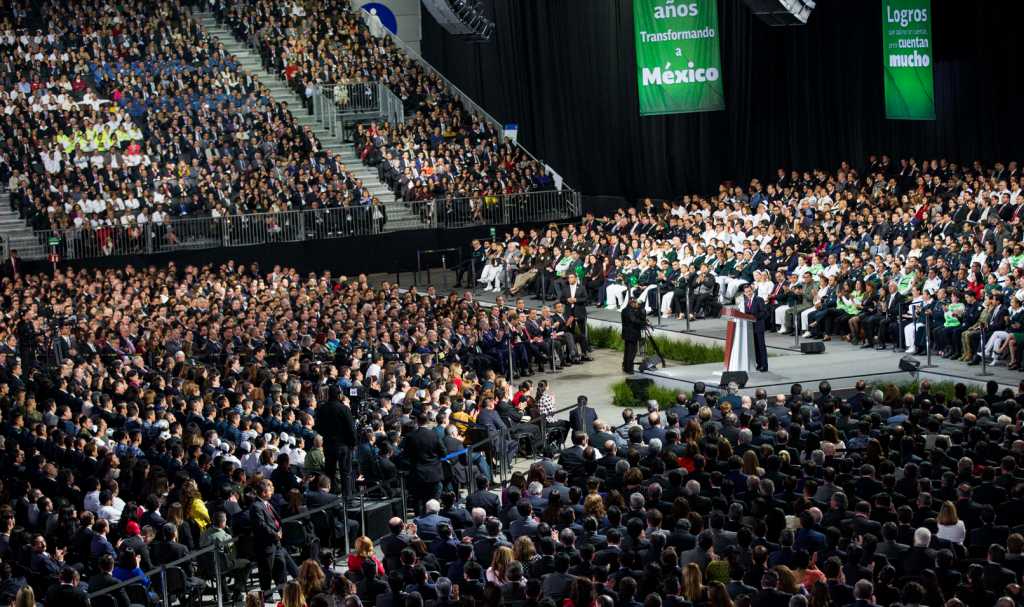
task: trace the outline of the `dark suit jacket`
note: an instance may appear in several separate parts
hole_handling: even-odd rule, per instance
[[[418,482],[426,484],[442,482],[443,478],[441,460],[446,454],[445,448],[434,430],[427,428],[418,428],[401,442],[402,452],[410,468],[411,473]]]
[[[594,433],[593,423],[598,417],[596,410],[589,406],[583,408],[583,415],[582,426],[580,422],[579,408],[571,409],[569,415],[570,425],[573,430],[586,432],[587,436],[592,436]]]
[[[326,444],[336,444],[345,445],[351,448],[356,446],[355,425],[350,408],[346,406],[337,400],[329,400],[317,413],[315,423],[315,430],[322,436]]]
[[[499,513],[500,507],[500,498],[495,494],[485,490],[481,489],[467,497],[465,501],[466,508],[470,510],[477,507],[483,508],[489,516],[495,516]]]
[[[265,552],[272,553],[280,541],[277,534],[279,530],[274,518],[267,510],[266,506],[262,500],[257,500],[249,507],[249,516],[254,538],[254,546],[262,548]],[[154,562],[156,562],[157,555],[153,554]]]
[[[577,477],[585,473],[585,466],[583,458],[583,449],[574,445],[560,452],[558,463],[567,471],[570,478]]]
[[[752,298],[749,309],[744,307],[745,301],[742,295],[737,298],[737,305],[742,312],[755,316],[753,331],[764,332],[766,328],[765,324],[768,316],[768,309],[763,299],[755,294]]]
[[[513,542],[521,536],[529,536],[532,538],[536,538],[537,529],[539,525],[532,517],[525,519],[513,520],[509,526],[509,537]]]
[[[570,296],[570,288],[567,282],[560,284],[559,299],[565,306],[567,315],[576,317],[578,323],[587,320],[587,314],[586,305],[589,300],[589,295],[586,289],[580,281],[576,286],[576,304],[569,304],[567,300]]]
[[[121,581],[109,574],[104,574],[101,573],[91,576],[87,581],[90,592],[95,592],[119,584]],[[108,593],[114,597],[117,602],[118,607],[131,607],[130,600],[125,589],[123,588]]]
[[[541,592],[543,597],[547,598],[551,598],[555,600],[556,605],[561,604],[562,599],[568,597],[572,583],[575,579],[575,577],[566,573],[553,572],[542,577],[542,585]]]
[[[400,562],[400,555],[403,549],[410,545],[411,539],[409,536],[403,533],[398,535],[392,533],[385,536],[378,541],[384,558],[385,567],[389,571],[397,568]]]
[[[33,553],[31,560],[31,568],[32,572],[46,576],[57,576],[63,567],[58,561],[48,554],[43,554]]]
[[[66,584],[51,585],[45,596],[45,601],[46,605],[66,607],[89,607],[90,603],[88,597],[85,592],[77,587],[73,587]]]

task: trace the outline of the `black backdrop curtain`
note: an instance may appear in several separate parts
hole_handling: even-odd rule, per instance
[[[936,121],[887,121],[884,116],[881,55],[881,2],[877,0],[819,0],[807,27],[771,28],[758,21],[740,0],[719,0],[719,25],[726,107],[725,111],[640,118],[638,109],[631,0],[493,0],[496,35],[491,43],[474,45],[451,38],[424,10],[422,48],[425,57],[501,122],[518,122],[520,142],[562,175],[570,185],[588,194],[674,196],[687,192],[709,192],[724,180],[769,176],[777,167],[834,169],[842,159],[860,168],[869,153],[988,161],[1013,158],[1022,150],[1024,94],[1024,44],[1019,33],[1024,7],[1020,0],[984,1],[932,0]]]

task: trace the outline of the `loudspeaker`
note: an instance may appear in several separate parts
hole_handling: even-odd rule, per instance
[[[801,353],[806,354],[820,354],[825,352],[825,342],[815,341],[813,342],[804,342],[800,344]]]
[[[918,372],[921,364],[920,361],[913,357],[908,355],[901,358],[899,362],[899,369],[902,371],[914,374]]]
[[[722,373],[719,387],[728,387],[729,383],[734,382],[741,388],[744,388],[749,378],[748,373],[744,371],[726,371]]]
[[[649,378],[626,378],[626,383],[637,400],[642,402],[646,402],[649,389],[654,385],[654,380]]]
[[[658,356],[649,356],[643,360],[639,366],[639,372],[645,372],[656,368],[659,361]]]

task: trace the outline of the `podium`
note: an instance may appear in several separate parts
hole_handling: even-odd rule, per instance
[[[752,326],[755,320],[755,316],[741,312],[737,307],[729,307],[722,310],[722,316],[727,322],[727,327],[724,357],[724,371],[734,372],[739,371],[748,372],[755,360],[754,346],[752,335]]]

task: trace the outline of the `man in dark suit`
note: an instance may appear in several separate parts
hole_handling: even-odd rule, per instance
[[[273,483],[265,478],[258,486],[258,497],[250,507],[248,512],[256,549],[255,554],[261,588],[265,594],[271,592],[272,582],[279,584],[284,582],[286,566],[285,562],[286,556],[280,545],[282,536],[280,519],[270,501],[274,493]]]
[[[5,276],[16,280],[20,275],[22,267],[22,262],[16,249],[10,249],[9,255],[8,259],[3,262],[2,269],[0,272],[0,276]]]
[[[575,273],[568,273],[567,282],[560,285],[559,292],[559,301],[565,306],[566,316],[566,323],[576,337],[576,341],[581,345],[580,352],[582,360],[588,361],[592,359],[588,355],[589,343],[586,338],[587,311],[586,306],[589,300],[589,295],[584,285],[580,283]]]
[[[740,303],[741,311],[754,317],[753,326],[753,336],[756,364],[756,370],[765,373],[768,369],[767,354],[765,338],[766,323],[768,316],[768,309],[763,299],[754,293],[753,285],[748,283],[743,286],[743,296]]]
[[[570,562],[568,554],[564,553],[560,553],[554,556],[554,572],[547,574],[542,579],[541,595],[545,598],[549,598],[555,601],[556,605],[561,604],[563,600],[568,597],[572,584],[576,578],[568,573]]]
[[[646,317],[638,299],[632,298],[627,306],[621,313],[622,335],[625,344],[622,368],[624,373],[632,375],[634,371],[634,361],[639,348],[639,343],[643,336],[643,330],[647,323]]]
[[[929,547],[931,540],[931,534],[928,529],[923,527],[916,530],[913,537],[913,546],[904,555],[902,561],[904,574],[913,576],[919,574],[926,569],[934,569],[936,566],[936,552]]]
[[[96,592],[112,586],[118,585],[121,581],[111,575],[114,565],[114,557],[109,554],[104,554],[99,558],[97,566],[98,572],[87,580],[87,584],[90,592]],[[108,594],[115,599],[118,607],[131,607],[131,603],[126,591],[123,587]]]
[[[90,607],[88,596],[79,586],[79,573],[70,567],[66,567],[60,571],[59,577],[60,583],[50,586],[45,596],[45,604],[51,606]]]
[[[465,503],[467,508],[471,510],[475,508],[483,508],[489,516],[496,516],[500,511],[500,498],[494,493],[488,490],[488,480],[481,475],[477,475],[475,481],[476,491],[466,497]]]
[[[340,505],[339,496],[330,492],[330,479],[325,475],[320,475],[315,482],[310,482],[310,487],[304,496],[305,505],[309,508],[313,509],[333,504],[337,504],[336,508],[330,508],[325,511],[330,514],[334,525],[333,534],[340,539],[343,533],[347,533],[351,541],[359,534],[359,524],[355,521],[348,518],[344,508]],[[322,538],[331,532],[330,528],[324,529],[316,528],[317,532]],[[318,524],[323,527],[322,519],[312,519],[315,528]]]
[[[585,475],[585,463],[583,457],[583,453],[587,443],[587,435],[583,432],[577,431],[572,433],[572,445],[560,453],[558,461],[559,465],[566,470],[571,480],[579,477]]]
[[[898,526],[892,522],[887,522],[882,526],[881,531],[883,540],[876,545],[875,554],[886,557],[889,562],[894,565],[898,572],[902,572],[902,565],[901,560],[904,554],[909,550],[909,546],[898,542]]]
[[[393,517],[388,522],[390,533],[379,540],[379,544],[383,555],[384,565],[388,571],[395,571],[400,565],[400,553],[411,544],[413,537],[409,532],[412,528],[404,524],[401,518],[397,517]]]
[[[529,500],[523,498],[517,503],[516,508],[519,518],[511,522],[509,526],[509,539],[513,542],[523,535],[527,536],[537,540],[537,531],[539,524],[533,516],[533,508]]]
[[[417,531],[417,535],[422,539],[428,542],[435,540],[438,536],[437,530],[439,525],[444,524],[451,525],[451,520],[439,515],[441,505],[438,500],[428,500],[425,505],[425,515],[414,518],[413,522],[415,523]]]
[[[436,499],[440,494],[443,475],[441,460],[446,454],[445,447],[434,430],[427,427],[428,417],[422,410],[417,417],[418,428],[401,441],[402,454],[409,472],[407,485],[416,511],[422,511],[427,500]]]
[[[593,423],[598,417],[596,410],[588,405],[588,399],[584,394],[577,397],[577,408],[571,410],[569,414],[570,427],[574,431],[578,431],[585,432],[588,436],[592,436],[595,431]],[[582,421],[581,418],[581,410],[582,412]]]
[[[47,578],[54,578],[58,576],[64,567],[63,556],[63,550],[58,548],[54,556],[48,553],[45,538],[41,535],[37,535],[33,537],[32,548],[33,552],[30,562],[30,568],[32,573]]]
[[[316,413],[314,430],[323,438],[324,470],[331,482],[334,490],[347,498],[352,498],[352,453],[356,445],[355,423],[350,407],[342,401],[342,389],[335,384],[329,387],[329,399]],[[337,475],[340,471],[341,483],[337,484]]]

